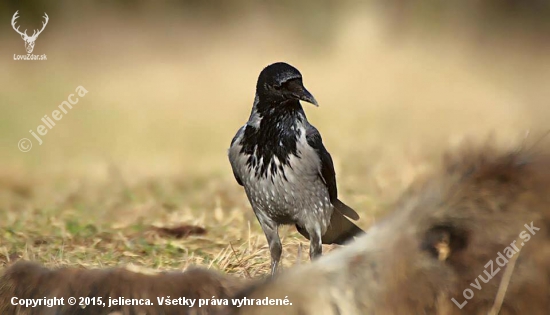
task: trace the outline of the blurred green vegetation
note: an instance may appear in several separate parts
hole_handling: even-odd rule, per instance
[[[126,19],[155,16],[165,16],[172,19],[199,20],[203,23],[214,23],[218,24],[238,22],[240,18],[263,12],[280,19],[286,24],[291,24],[298,33],[302,32],[305,38],[327,37],[334,28],[334,16],[338,16],[338,11],[347,7],[351,2],[331,0],[309,1],[294,1],[290,0],[274,1],[257,1],[247,0],[225,1],[202,1],[198,0],[168,1],[135,1],[127,0],[105,1],[13,1],[0,2],[0,17],[4,20],[10,18],[17,9],[24,13],[29,22],[38,25],[42,15],[46,10],[50,17],[55,16],[60,20],[75,18],[67,16],[78,14],[78,18],[85,18],[97,11],[101,11],[119,15],[121,19]],[[11,30],[3,27],[0,32],[8,32]]]
[[[345,9],[370,10],[374,8],[380,9],[387,14],[390,19],[399,24],[406,22],[431,27],[456,21],[473,26],[481,30],[517,28],[537,32],[550,30],[550,0],[373,0],[315,0],[261,0],[203,1],[199,0],[163,1],[130,0],[90,1],[5,0],[0,3],[0,18],[5,19],[9,17],[18,9],[33,20],[39,20],[44,11],[55,16],[73,15],[77,12],[80,18],[95,10],[114,13],[123,18],[158,14],[175,15],[185,18],[192,18],[219,23],[238,20],[244,16],[261,12],[280,17],[284,23],[294,24],[298,32],[303,32],[306,37],[317,37],[321,34],[329,35],[336,17]],[[6,28],[1,28],[0,32],[10,31]]]

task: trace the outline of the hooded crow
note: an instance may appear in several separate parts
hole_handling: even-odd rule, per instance
[[[258,78],[255,98],[251,114],[246,124],[240,128],[231,142],[228,155],[236,181],[243,186],[253,210],[267,238],[271,255],[271,274],[275,274],[281,257],[282,247],[278,232],[279,225],[294,224],[299,232],[310,241],[310,260],[322,255],[322,244],[343,244],[354,237],[365,232],[347,218],[356,220],[360,217],[355,211],[338,200],[334,166],[331,156],[325,148],[319,131],[308,122],[300,100],[319,106],[311,93],[307,91],[302,82],[302,75],[297,69],[285,63],[279,62],[270,65],[263,69]]]

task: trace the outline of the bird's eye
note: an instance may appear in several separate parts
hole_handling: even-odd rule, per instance
[[[281,90],[282,86],[277,84],[276,84],[272,87],[276,90]]]

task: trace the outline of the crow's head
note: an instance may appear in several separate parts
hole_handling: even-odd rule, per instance
[[[316,106],[319,105],[311,93],[303,86],[301,73],[295,68],[288,64],[282,62],[278,62],[270,65],[263,69],[259,76],[257,84],[257,94],[260,98],[264,98],[278,102],[283,102],[289,100],[300,100],[308,102]]]

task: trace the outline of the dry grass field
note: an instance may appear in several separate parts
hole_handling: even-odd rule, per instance
[[[235,132],[245,122],[251,109],[257,76],[263,67],[275,61],[286,61],[301,70],[305,84],[321,104],[319,108],[304,104],[309,120],[318,127],[335,162],[341,198],[362,215],[359,225],[365,229],[391,208],[391,203],[408,184],[433,166],[441,152],[459,143],[463,138],[484,139],[491,133],[504,145],[546,130],[550,116],[550,59],[548,37],[530,37],[512,30],[487,34],[449,25],[441,30],[417,28],[396,35],[384,16],[368,10],[342,9],[339,18],[331,19],[330,37],[325,40],[310,30],[307,36],[298,30],[300,23],[281,23],[274,16],[258,13],[244,15],[238,22],[207,22],[175,15],[124,17],[88,7],[86,17],[50,15],[50,24],[37,40],[35,54],[47,54],[49,60],[32,62],[14,61],[12,55],[25,53],[22,39],[10,29],[2,33],[0,84],[0,157],[0,267],[17,258],[31,259],[51,266],[66,265],[96,267],[132,264],[157,269],[182,269],[195,263],[247,278],[268,274],[270,250],[241,188],[233,178],[226,151]],[[79,86],[85,87],[89,93],[43,137],[41,146],[29,133]],[[308,242],[291,228],[282,230],[284,266],[308,262]],[[192,224],[206,229],[206,234],[179,238],[159,232],[155,227],[175,227]],[[23,154],[16,146],[22,137],[33,141],[32,150]],[[21,18],[21,23],[34,23],[29,19]]]

